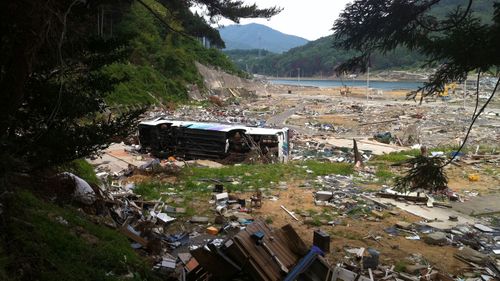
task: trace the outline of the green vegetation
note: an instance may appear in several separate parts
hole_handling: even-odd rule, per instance
[[[131,280],[157,280],[149,268],[133,250],[128,239],[115,230],[89,222],[85,215],[69,206],[60,207],[39,199],[27,191],[20,191],[10,197],[8,213],[4,216],[5,220],[1,238],[10,243],[3,243],[0,249],[0,279],[7,280],[121,280],[126,275],[133,274]],[[16,274],[8,274],[4,272],[16,272]]]
[[[269,188],[276,187],[280,181],[286,181],[298,179],[311,178],[324,175],[332,174],[351,175],[354,171],[352,165],[344,163],[326,163],[314,161],[308,161],[304,162],[294,162],[283,164],[251,165],[236,165],[219,168],[193,167],[187,167],[182,170],[174,190],[173,185],[161,183],[156,181],[148,182],[143,182],[136,187],[135,192],[143,196],[147,199],[157,199],[161,197],[161,192],[181,192],[184,197],[204,196],[212,190],[210,187],[214,180],[223,182],[224,186],[230,191],[253,191],[259,188]]]
[[[109,78],[119,82],[114,87],[106,99],[108,103],[116,105],[147,104],[165,104],[169,102],[187,102],[187,86],[194,84],[203,89],[203,83],[195,65],[195,61],[217,67],[229,73],[241,76],[245,75],[222,53],[217,49],[204,47],[196,39],[179,36],[178,34],[169,33],[165,26],[155,18],[147,9],[137,2],[133,2],[130,11],[116,28],[116,36],[128,46],[126,59],[108,65],[101,69],[101,73]],[[162,14],[168,14],[165,8],[160,5],[156,5],[157,13]],[[164,18],[173,24],[178,25],[174,19]],[[154,6],[154,1],[148,0],[150,6]]]
[[[497,55],[498,35],[500,31],[500,5],[494,1],[470,1],[458,0],[424,1],[403,0],[399,1],[355,0],[347,5],[335,22],[333,28],[335,39],[335,47],[350,51],[358,52],[336,68],[336,73],[365,72],[370,65],[374,65],[373,60],[374,54],[394,52],[403,47],[409,47],[413,52],[422,54],[427,67],[436,67],[429,79],[419,91],[423,97],[436,96],[449,81],[464,81],[472,71],[491,72],[495,77],[499,77],[500,60]],[[492,99],[488,99],[473,118],[472,124]],[[496,87],[491,94],[492,98],[496,90]]]
[[[407,160],[412,157],[414,157],[421,154],[419,149],[414,149],[412,150],[402,151],[379,155],[374,155],[371,160],[372,161],[384,161],[393,163],[406,161]]]
[[[282,54],[271,53],[267,51],[261,50],[259,56],[259,50],[236,50],[224,51],[239,67],[252,73],[271,76],[288,77],[296,77],[300,67],[300,75],[305,77],[322,76],[331,76],[335,66],[347,60],[356,53],[334,48],[332,46],[334,42],[333,36],[329,36],[307,43],[306,45],[294,48]],[[375,54],[372,62],[373,70],[400,69],[416,68],[420,66],[423,58],[417,54],[410,52],[402,48],[385,55]]]
[[[265,219],[265,223],[268,224],[272,224],[273,222],[273,217],[271,216],[267,216]]]
[[[396,262],[395,266],[394,271],[399,272],[406,272],[408,264],[404,261],[402,260],[400,260]]]
[[[210,18],[228,18],[234,21],[247,17],[269,17],[280,11],[276,8],[260,9],[255,5],[247,5],[240,1],[227,0],[160,1],[152,0],[130,1],[14,1],[6,5],[2,2],[0,12],[0,87],[3,91],[0,106],[0,159],[0,230],[0,280],[158,280],[150,270],[151,266],[133,251],[127,238],[114,229],[92,223],[89,218],[103,219],[84,215],[83,211],[58,201],[59,206],[50,203],[49,198],[57,188],[57,184],[44,186],[59,169],[71,171],[93,184],[99,183],[90,166],[81,159],[95,154],[111,143],[129,137],[136,128],[138,118],[150,103],[183,102],[187,101],[187,88],[193,84],[201,85],[202,80],[194,62],[209,64],[236,74],[241,74],[226,57],[215,49],[203,48],[197,39],[210,33],[212,39],[216,39],[215,30],[209,26],[204,17],[197,17],[195,25],[185,26],[183,20],[195,18],[180,16],[190,12],[192,6],[203,4]],[[193,193],[185,196],[185,200],[193,199]],[[97,213],[102,210],[97,203]]]
[[[403,162],[408,160],[421,154],[420,149],[410,149],[412,150],[407,150],[396,152],[392,152],[387,154],[377,155],[373,156],[370,161],[377,162],[387,162],[394,163]],[[430,148],[428,153],[435,152],[442,152],[448,154],[452,152],[457,151],[458,148],[455,146],[438,146],[440,147]],[[471,148],[464,150],[466,151],[470,151],[473,149]]]
[[[396,190],[403,192],[410,192],[418,189],[422,189],[433,192],[445,189],[447,187],[448,179],[444,170],[444,166],[445,160],[440,157],[429,157],[421,155],[410,159],[405,162],[410,168],[406,171],[404,175],[395,179]]]
[[[100,181],[97,177],[94,170],[93,166],[85,160],[83,159],[77,159],[70,162],[59,167],[59,171],[71,172],[72,173],[83,179],[89,183],[95,185],[99,185]]]
[[[389,183],[389,181],[395,177],[396,177],[396,174],[395,174],[388,169],[386,165],[378,165],[375,175],[378,179],[379,182],[385,184]]]

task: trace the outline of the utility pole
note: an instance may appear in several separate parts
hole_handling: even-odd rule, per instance
[[[297,68],[297,80],[299,84],[300,82],[300,68]]]
[[[465,111],[466,103],[466,99],[467,83],[467,76],[464,81],[463,94],[463,107]]]
[[[367,102],[369,99],[369,87],[370,71],[370,67],[368,64],[367,71],[367,79],[366,94]]]

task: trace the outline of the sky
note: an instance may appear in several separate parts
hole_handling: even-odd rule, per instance
[[[332,34],[331,29],[335,20],[350,0],[280,0],[255,0],[251,1],[245,0],[245,3],[250,4],[256,3],[261,8],[265,8],[273,6],[283,7],[283,11],[269,20],[263,19],[241,19],[240,24],[257,23],[266,25],[281,32],[302,37],[309,40],[314,40]],[[219,24],[226,26],[234,23],[228,20],[222,20]]]

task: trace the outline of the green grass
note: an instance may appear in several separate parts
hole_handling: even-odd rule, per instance
[[[273,224],[273,217],[271,216],[267,216],[265,219],[266,224]]]
[[[375,162],[388,162],[393,163],[402,162],[412,157],[417,156],[421,154],[420,149],[413,149],[380,155],[374,155],[370,161]],[[429,154],[432,152],[439,152],[437,151],[443,152],[447,155],[452,152],[458,150],[458,147],[454,146],[438,146],[440,147],[429,148]],[[475,149],[475,147],[468,147],[463,150],[463,152],[473,152]],[[483,149],[490,149],[489,147]]]
[[[354,173],[354,170],[353,165],[346,163],[332,163],[328,162],[310,161],[306,161],[305,164],[308,168],[309,169],[313,171],[313,175],[317,176],[321,176],[333,174],[344,175],[350,175]]]
[[[225,187],[231,191],[264,188],[271,188],[277,186],[280,181],[287,181],[291,180],[330,174],[339,174],[346,175],[354,173],[351,165],[342,163],[324,163],[312,161],[308,161],[297,165],[295,163],[279,164],[255,165],[240,165],[228,166],[216,169],[212,168],[205,168],[193,167],[185,168],[182,172],[181,180],[187,189],[194,190],[202,190],[207,187],[207,183],[200,183],[200,179],[208,179],[227,180],[232,181],[224,183]],[[306,170],[312,171],[312,174],[308,174]]]
[[[347,212],[348,215],[351,216],[364,214],[368,213],[367,209],[363,208],[365,207],[357,206],[359,207],[356,207]]]
[[[18,191],[9,201],[9,206],[5,214],[5,230],[2,231],[1,238],[5,242],[0,249],[0,277],[4,280],[116,280],[122,280],[121,276],[132,272],[135,276],[132,280],[157,280],[143,260],[133,251],[127,238],[115,230],[89,222],[86,216],[69,206],[60,207],[39,199],[27,191]],[[65,225],[56,220],[60,216],[69,223]]]
[[[169,191],[169,187],[170,188],[174,187],[171,185],[153,181],[147,181],[149,182],[145,182],[137,184],[134,190],[134,193],[140,195],[144,198],[150,200],[154,200],[158,199],[163,196],[160,193]],[[162,197],[166,197],[168,196],[164,196]]]
[[[402,260],[398,261],[397,261],[395,265],[394,271],[399,272],[405,272],[407,269],[408,264],[404,261],[400,261]]]
[[[63,165],[58,168],[61,172],[70,172],[74,174],[88,182],[90,184],[99,185],[100,181],[96,175],[96,174],[92,165],[85,160],[83,159],[77,159]]]
[[[414,150],[409,150],[397,152],[393,152],[388,154],[378,155],[374,155],[370,161],[384,161],[393,163],[400,162],[404,161],[412,157],[416,156],[420,154],[420,150],[418,149],[412,149]]]
[[[379,184],[380,183],[384,183],[385,184],[390,182],[396,175],[387,168],[387,165],[378,165],[375,175],[378,179]]]
[[[137,184],[134,192],[140,195],[146,200],[157,200],[161,198],[171,206],[186,208],[186,213],[182,216],[187,216],[208,214],[212,212],[209,207],[196,203],[199,202],[206,202],[210,200],[214,184],[214,180],[222,181],[226,191],[233,192],[252,192],[260,188],[273,188],[278,187],[280,181],[288,182],[301,179],[314,179],[317,175],[336,174],[348,175],[353,173],[353,168],[349,164],[337,163],[323,163],[312,161],[305,162],[292,162],[284,164],[269,164],[241,165],[225,166],[221,168],[189,167],[183,168],[178,176],[178,179],[175,185],[160,182],[155,180],[147,181]],[[176,197],[184,199],[184,202],[178,203],[173,199],[174,196],[164,195],[168,192],[174,192]],[[330,214],[322,214],[321,219],[331,219]],[[313,171],[308,174],[307,170]]]

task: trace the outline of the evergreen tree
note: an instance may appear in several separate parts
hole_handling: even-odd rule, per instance
[[[111,142],[130,134],[142,110],[112,111],[106,103],[106,98],[116,84],[131,78],[126,75],[118,76],[108,75],[102,68],[124,60],[132,46],[126,36],[114,36],[111,22],[117,23],[129,12],[132,1],[82,0],[51,0],[47,1],[0,1],[0,87],[2,95],[0,106],[0,159],[0,174],[23,167],[34,168],[57,164],[77,158],[91,155]],[[239,1],[216,0],[212,1],[176,1],[184,5],[176,8],[169,5],[172,1],[156,0],[149,3],[166,7],[173,17],[193,5],[203,4],[211,18],[224,17],[236,20],[242,17],[268,17],[278,12],[278,8],[260,9],[254,5],[246,5]],[[171,26],[165,16],[154,13],[167,26],[165,35],[174,34],[190,38],[181,26]],[[152,5],[140,0],[136,0],[154,12]],[[194,34],[201,27],[193,27],[188,31]]]

